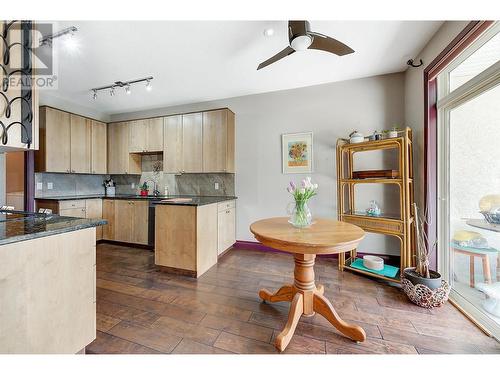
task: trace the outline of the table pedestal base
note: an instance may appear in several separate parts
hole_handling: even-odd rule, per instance
[[[316,286],[314,280],[314,272],[315,254],[295,254],[294,285],[283,285],[277,292],[272,293],[265,289],[260,290],[259,295],[264,301],[273,302],[287,301],[291,302],[288,320],[283,330],[276,338],[275,345],[278,350],[283,351],[289,343],[293,335],[300,318],[303,315],[310,316],[317,312],[324,317],[336,328],[342,333],[353,340],[360,342],[366,340],[366,335],[364,331],[361,327],[344,322],[339,316],[328,299],[323,294],[325,288],[321,285]]]

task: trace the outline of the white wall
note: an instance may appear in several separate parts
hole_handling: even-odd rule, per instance
[[[424,65],[418,68],[408,68],[405,74],[405,116],[406,124],[414,129],[414,156],[415,190],[415,200],[420,207],[423,207],[424,185],[423,175],[424,159],[424,152],[423,148],[424,142],[424,87],[423,74],[424,70],[467,25],[470,21],[446,21],[440,28],[423,49],[416,57],[417,62],[420,58],[424,61]]]
[[[310,205],[314,215],[332,218],[336,217],[336,180],[335,145],[338,137],[346,137],[354,128],[368,135],[376,129],[386,129],[395,124],[404,124],[404,73],[393,74],[282,91],[225,99],[215,101],[112,116],[111,120],[115,121],[209,109],[227,107],[236,113],[236,194],[239,198],[237,205],[237,240],[254,240],[248,228],[253,221],[261,218],[286,215],[286,206],[291,200],[285,189],[290,179],[298,180],[306,175],[282,175],[281,170],[281,134],[308,131],[314,131],[314,171],[311,178],[320,185],[318,197],[313,198]],[[385,246],[380,242],[371,244],[371,251],[375,251]],[[382,159],[380,155],[374,160],[381,165]],[[398,253],[398,249],[394,247],[390,253]],[[369,196],[363,199],[368,204]]]

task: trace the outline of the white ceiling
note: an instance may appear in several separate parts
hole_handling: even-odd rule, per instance
[[[43,90],[41,97],[53,96],[107,115],[286,89],[402,71],[406,69],[406,61],[420,51],[443,22],[437,21],[311,21],[311,29],[342,41],[355,50],[354,54],[340,57],[321,51],[306,51],[294,54],[259,71],[255,70],[258,64],[287,46],[286,21],[65,21],[55,23],[54,31],[73,25],[79,29],[75,36],[79,48],[75,51],[67,50],[62,43],[55,42],[58,65],[58,90]],[[133,86],[131,96],[119,90],[114,97],[102,91],[97,100],[92,100],[90,88],[107,85],[119,80],[123,81],[153,75],[153,90],[148,92],[142,86]],[[272,37],[263,36],[263,30],[270,27],[276,31]]]

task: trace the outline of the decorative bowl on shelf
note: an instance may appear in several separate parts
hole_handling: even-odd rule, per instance
[[[384,269],[384,262],[383,258],[376,256],[371,255],[367,255],[363,256],[363,266],[369,269],[379,271]]]

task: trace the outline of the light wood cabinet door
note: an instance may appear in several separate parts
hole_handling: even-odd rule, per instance
[[[104,199],[102,205],[102,215],[103,219],[107,220],[108,224],[103,226],[103,238],[109,240],[114,240],[115,238],[115,200],[108,199]]]
[[[92,139],[91,146],[91,173],[96,174],[107,174],[107,124],[102,122],[91,120],[91,135]]]
[[[138,120],[129,122],[129,153],[139,153],[146,152],[147,146],[147,120]]]
[[[59,214],[60,216],[64,216],[80,218],[86,218],[86,209],[81,207],[77,208],[59,209]]]
[[[229,248],[236,242],[235,237],[235,207],[218,212],[218,254],[222,253]]]
[[[127,159],[129,151],[128,143],[129,139],[129,124],[126,122],[121,122],[117,123],[112,123],[108,124],[107,153],[108,174],[124,174],[127,170]]]
[[[228,135],[227,128],[227,110],[216,110],[203,113],[203,172],[226,172],[227,145],[227,139]]]
[[[97,219],[101,219],[103,216],[103,204],[102,199],[98,198],[99,199],[87,199],[85,202],[86,214],[86,218]],[[101,225],[96,228],[96,240],[101,240],[103,236],[103,229]]]
[[[163,118],[153,118],[145,120],[146,124],[146,148],[145,148],[147,152],[163,152]]]
[[[70,141],[71,133],[70,116],[68,113],[47,107],[42,107],[40,111],[40,149],[36,153],[36,170],[40,172],[58,172],[69,173],[71,169],[71,164]]]
[[[71,173],[90,173],[91,167],[91,120],[87,119],[83,117],[71,114],[70,116],[71,132],[70,152],[71,158]]]
[[[135,243],[148,245],[148,217],[149,203],[146,201],[131,201],[131,210],[132,214],[130,217],[132,221],[131,226],[131,238],[130,242]]]
[[[137,154],[129,154],[129,122],[119,122],[108,124],[108,148],[107,152],[108,158],[108,174],[141,174],[141,156]]]
[[[114,221],[115,226],[114,231],[114,238],[116,241],[127,242],[132,242],[132,223],[133,209],[132,202],[127,200],[115,200]]]
[[[191,173],[198,173],[203,171],[202,152],[203,143],[202,138],[202,127],[203,117],[202,113],[194,113],[190,114],[182,115],[183,134],[182,135],[182,161],[183,165],[182,172]]]
[[[177,115],[175,116],[169,116],[164,118],[163,145],[164,145],[163,152],[163,157],[164,173],[180,173],[182,170],[182,115]]]

